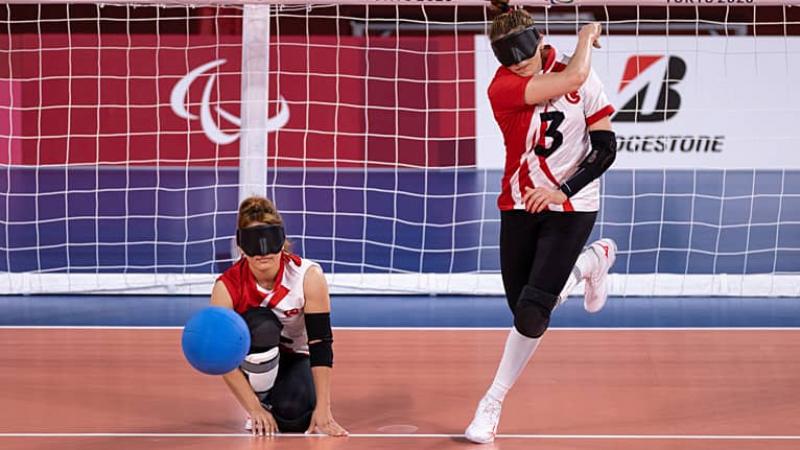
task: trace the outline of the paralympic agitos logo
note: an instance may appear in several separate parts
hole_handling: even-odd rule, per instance
[[[678,113],[681,103],[681,95],[674,87],[681,82],[686,75],[687,67],[684,60],[676,56],[654,55],[635,55],[628,58],[617,93],[617,98],[623,100],[618,102],[621,106],[612,120],[622,122],[655,122],[669,120]]]
[[[229,144],[239,139],[240,133],[226,133],[217,125],[217,121],[212,114],[212,108],[211,93],[215,86],[217,75],[211,72],[208,76],[200,102],[200,117],[188,111],[188,92],[191,85],[198,77],[225,63],[226,59],[219,59],[202,65],[190,71],[175,84],[171,92],[170,99],[171,110],[179,117],[188,120],[195,120],[200,119],[201,126],[207,138],[216,144],[223,145]],[[289,120],[289,107],[286,100],[280,95],[278,113],[274,116],[268,118],[266,122],[266,132],[274,131],[283,127]],[[241,119],[218,106],[214,108],[218,116],[237,127],[241,127]]]

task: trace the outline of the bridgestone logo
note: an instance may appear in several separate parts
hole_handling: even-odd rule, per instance
[[[635,55],[628,59],[620,85],[620,93],[626,87],[630,88],[642,84],[635,81],[641,81],[642,73],[648,73],[646,83],[622,106],[612,120],[622,122],[652,122],[667,121],[676,115],[679,111],[681,103],[681,96],[674,88],[686,75],[687,67],[685,62],[679,56],[669,56],[664,74],[645,72],[648,67],[663,59],[664,55]],[[654,108],[648,111],[643,110],[649,91],[659,89]]]

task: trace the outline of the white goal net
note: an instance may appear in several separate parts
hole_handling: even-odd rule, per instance
[[[502,172],[503,143],[485,96],[487,85],[497,67],[485,34],[493,13],[486,2],[466,1],[213,2],[163,2],[6,3],[0,16],[0,293],[208,293],[215,277],[237,258],[233,241],[238,200],[255,192],[276,200],[296,252],[321,263],[335,293],[421,293],[502,294],[498,252],[499,214],[496,204]],[[593,65],[617,111],[612,120],[620,142],[617,163],[603,178],[601,210],[592,238],[612,237],[620,247],[613,273],[612,295],[800,295],[800,63],[800,9],[785,1],[643,1],[637,2],[526,2],[548,42],[567,54],[573,50],[579,25],[595,20],[604,24],[603,48],[594,52]]]

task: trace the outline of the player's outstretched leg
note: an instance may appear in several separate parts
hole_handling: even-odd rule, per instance
[[[605,305],[607,298],[607,291],[608,271],[614,263],[616,258],[617,248],[615,241],[609,238],[604,238],[594,242],[587,248],[593,255],[595,262],[592,266],[592,270],[585,274],[586,281],[584,293],[584,307],[587,312],[594,313],[600,311]]]

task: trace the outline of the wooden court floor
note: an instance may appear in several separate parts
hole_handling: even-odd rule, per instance
[[[604,449],[771,450],[800,448],[800,329],[722,329],[550,330],[524,375],[506,401],[496,444],[478,447],[460,438],[477,402],[491,380],[507,333],[501,330],[371,329],[340,329],[335,331],[334,415],[353,435],[347,438],[292,436],[253,438],[241,429],[245,416],[220,379],[195,372],[182,360],[179,329],[83,328],[6,328],[0,329],[0,449],[378,449],[403,448],[426,449],[477,448],[528,449]]]

